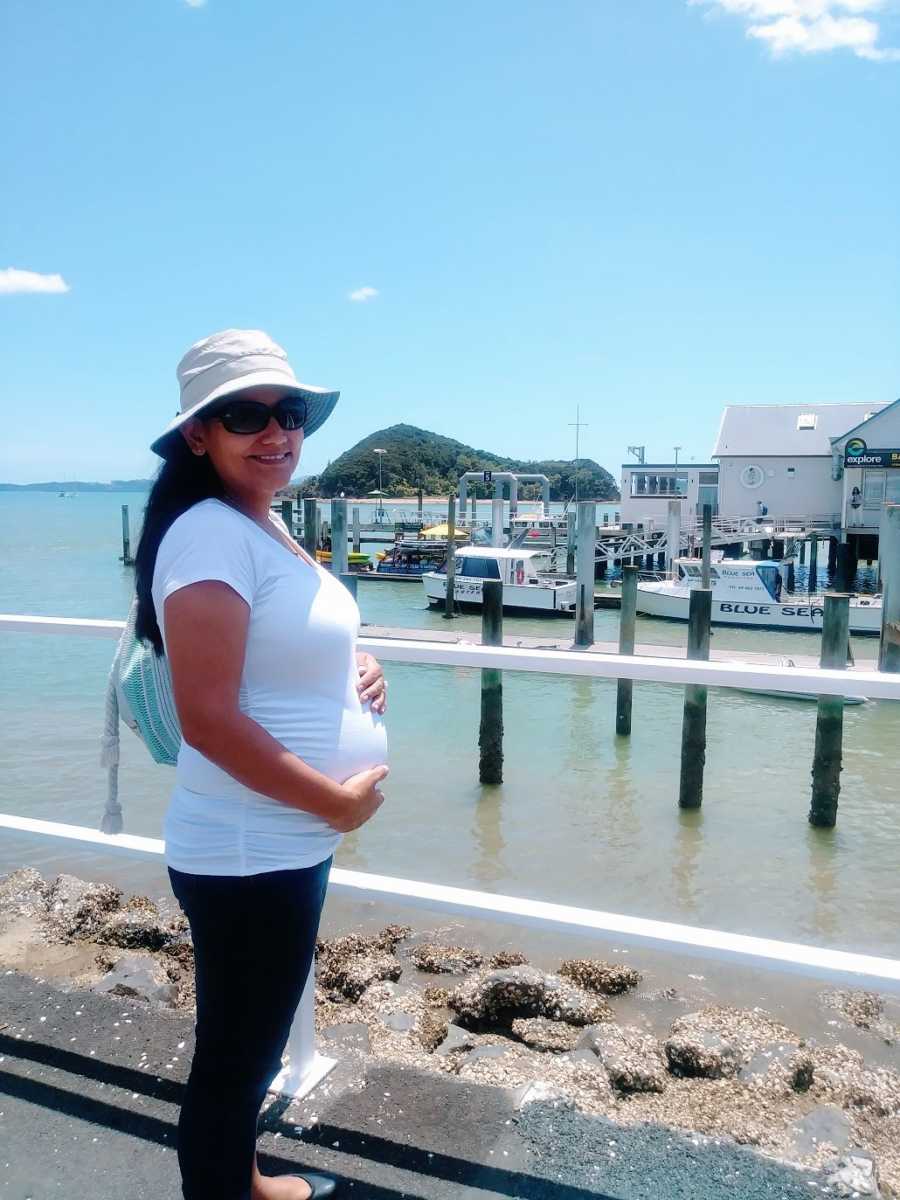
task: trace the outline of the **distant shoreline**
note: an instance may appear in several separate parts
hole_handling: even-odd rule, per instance
[[[152,485],[151,480],[135,480],[131,481],[114,481],[110,483],[98,483],[82,481],[66,481],[19,484],[11,483],[0,483],[0,492],[18,492],[27,491],[48,493],[61,491],[77,493],[149,492]]]
[[[55,482],[24,484],[0,483],[0,492],[36,492],[43,493],[66,492],[87,494],[98,493],[126,493],[149,492],[152,481],[118,481],[109,484],[81,482]],[[417,495],[407,496],[383,497],[383,507],[409,507],[418,505]],[[354,505],[379,506],[378,498],[346,496],[346,500]],[[423,505],[447,504],[448,496],[423,496]],[[617,505],[622,502],[617,498],[593,498],[595,503],[603,505]],[[306,498],[314,498],[320,502],[328,502],[339,497],[311,497],[297,496],[294,501],[299,503]],[[520,505],[532,505],[541,502],[538,498],[529,500],[519,497]],[[490,503],[490,498],[478,498],[478,504]],[[551,503],[565,503],[560,500]]]

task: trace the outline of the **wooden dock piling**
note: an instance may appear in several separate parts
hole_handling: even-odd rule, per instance
[[[349,571],[348,553],[347,503],[345,498],[336,498],[331,500],[331,562],[332,572],[338,577]]]
[[[579,501],[577,511],[576,588],[576,619],[575,644],[581,648],[591,646],[594,640],[594,568],[596,552],[596,504],[592,501]]]
[[[318,507],[317,500],[313,497],[303,499],[303,547],[310,556],[315,559],[318,543]]]
[[[503,766],[503,716],[502,671],[494,668],[486,668],[481,670],[481,708],[479,738],[479,781],[484,784],[502,784]],[[482,594],[482,645],[503,646],[502,612],[503,608],[503,583],[498,580],[484,580]]]
[[[292,538],[294,535],[293,506],[293,501],[289,499],[281,500],[281,517],[289,532]]]
[[[701,584],[702,588],[710,588],[711,541],[712,531],[712,506],[704,503],[702,511]]]
[[[669,500],[667,510],[667,534],[666,557],[666,569],[673,578],[676,572],[675,561],[681,554],[681,502],[677,500]]]
[[[121,509],[122,533],[122,561],[125,566],[129,566],[134,565],[134,561],[131,555],[130,544],[130,531],[129,508],[128,504],[122,504]]]
[[[456,544],[455,540],[456,512],[456,496],[450,496],[448,503],[448,511],[447,524],[448,530],[446,576],[446,589],[444,619],[452,619],[455,615],[455,562]]]
[[[814,757],[812,771],[812,797],[808,820],[811,825],[821,828],[833,828],[836,823],[842,765],[842,746],[844,702],[842,697],[818,696]],[[849,628],[849,595],[829,592],[825,598],[820,667],[828,669],[845,669],[847,664]]]
[[[687,685],[685,688],[682,735],[679,803],[680,808],[698,808],[702,806],[703,784],[706,753],[707,687],[702,685]],[[693,588],[690,595],[687,659],[707,661],[709,658],[712,590],[708,588]]]
[[[352,510],[352,547],[355,554],[361,553],[361,533],[360,510],[358,506],[354,506]]]
[[[837,549],[836,568],[834,578],[834,587],[836,592],[840,593],[849,592],[852,586],[851,569],[851,549],[848,543],[843,542],[838,544]]]
[[[634,654],[638,571],[636,566],[626,566],[623,570],[619,634],[619,655],[630,655]],[[633,685],[633,680],[618,679],[617,684],[616,725],[616,734],[622,736],[630,736],[631,732]]]
[[[575,562],[577,533],[576,526],[576,513],[572,508],[567,513],[566,568],[566,574],[570,576],[575,575]]]
[[[358,575],[348,570],[343,572],[338,576],[341,582],[348,590],[355,600],[358,598]]]
[[[878,670],[889,672],[900,672],[900,504],[887,504],[883,511],[879,544],[879,560],[882,585],[882,622]]]
[[[818,548],[819,540],[817,536],[813,536],[810,540],[809,545],[808,593],[812,594],[817,591],[818,571]]]

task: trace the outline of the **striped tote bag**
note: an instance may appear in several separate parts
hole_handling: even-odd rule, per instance
[[[173,695],[170,671],[165,656],[157,656],[153,648],[139,640],[135,634],[138,601],[135,597],[116,650],[107,686],[105,721],[100,763],[108,769],[107,801],[100,827],[103,832],[111,834],[121,833],[123,826],[122,808],[118,798],[119,724],[120,719],[142,740],[155,762],[175,766],[182,737]]]

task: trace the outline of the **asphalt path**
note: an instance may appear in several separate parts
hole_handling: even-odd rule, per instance
[[[276,1174],[310,1168],[335,1174],[341,1181],[340,1195],[378,1200],[493,1200],[500,1197],[542,1200],[794,1200],[823,1193],[821,1176],[771,1162],[745,1149],[652,1127],[627,1129],[545,1102],[521,1106],[520,1093],[479,1086],[452,1077],[379,1064],[348,1052],[325,1083],[303,1103],[275,1099],[264,1115],[260,1143],[263,1169]],[[192,1047],[192,1021],[132,1001],[80,991],[66,991],[12,972],[0,976],[0,1195],[5,1200],[46,1200],[69,1195],[99,1200],[177,1200],[180,1196],[175,1147],[177,1114]]]

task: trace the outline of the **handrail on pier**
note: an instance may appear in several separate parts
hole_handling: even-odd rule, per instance
[[[476,643],[417,640],[361,635],[358,646],[376,653],[382,661],[423,665],[496,669],[511,671],[663,683],[680,686],[692,684],[798,694],[847,695],[849,675],[844,671],[798,666],[789,668],[776,664],[769,665],[599,653],[591,651],[486,646]],[[0,614],[0,632],[88,636],[117,639],[124,627],[124,621],[7,614]],[[900,700],[900,676],[873,670],[853,670],[852,693],[873,699]]]

